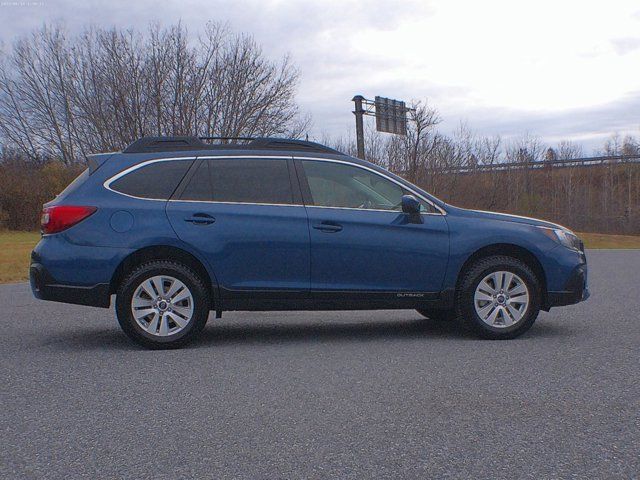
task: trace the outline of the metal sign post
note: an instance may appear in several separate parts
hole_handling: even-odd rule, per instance
[[[363,108],[363,101],[365,101],[364,97],[360,95],[352,97],[355,104],[355,108],[354,112],[356,119],[356,131],[357,153],[358,158],[363,159],[365,158],[364,143],[363,116],[365,112]]]
[[[375,101],[369,100],[360,95],[355,95],[352,100],[355,104],[355,108],[353,112],[356,118],[356,130],[357,156],[363,160],[365,156],[364,141],[363,115],[376,116],[376,127],[377,131],[400,135],[406,135],[407,131],[407,120],[406,115],[411,109],[407,108],[405,102],[378,96],[375,97]]]

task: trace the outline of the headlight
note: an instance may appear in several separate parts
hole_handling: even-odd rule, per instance
[[[553,240],[568,248],[573,249],[580,251],[584,250],[583,242],[574,234],[568,230],[562,229],[558,229],[543,227],[538,227],[544,234]]]

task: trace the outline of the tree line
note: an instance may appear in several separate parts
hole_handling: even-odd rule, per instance
[[[538,217],[570,227],[579,231],[627,234],[640,234],[640,163],[619,163],[615,161],[586,167],[571,165],[557,167],[558,161],[568,161],[586,157],[581,145],[566,140],[554,145],[547,145],[539,138],[528,133],[514,139],[505,140],[498,135],[488,136],[479,135],[463,123],[450,135],[443,134],[438,128],[441,118],[438,110],[424,102],[414,102],[409,113],[407,136],[391,136],[380,133],[371,128],[366,131],[365,158],[397,173],[449,203],[464,207]],[[593,155],[616,157],[622,156],[640,158],[640,141],[637,137],[613,134]],[[356,154],[355,140],[349,136],[337,139],[325,138],[326,142],[338,149],[352,155]],[[474,169],[479,166],[499,166],[507,164],[513,167],[498,169]],[[532,166],[545,166],[545,168],[527,168]]]
[[[300,138],[308,134],[310,119],[301,113],[295,98],[300,74],[288,58],[269,59],[251,36],[234,33],[223,25],[209,22],[201,35],[193,38],[181,24],[164,27],[152,25],[145,31],[92,28],[71,37],[59,26],[45,26],[16,41],[0,58],[0,228],[35,229],[40,205],[50,199],[80,171],[88,153],[119,150],[144,135],[186,135],[230,137],[281,136]],[[576,230],[640,234],[640,164],[627,164],[535,169],[473,170],[477,166],[506,164],[527,165],[585,157],[582,147],[567,140],[548,146],[537,137],[527,134],[515,139],[478,135],[464,123],[450,135],[440,131],[441,114],[425,101],[411,104],[407,136],[393,136],[370,129],[366,132],[366,158],[403,176],[450,203],[469,207],[535,216],[562,223]],[[597,153],[604,155],[640,155],[640,141],[636,138],[613,135]],[[317,139],[353,156],[357,150],[352,136]]]

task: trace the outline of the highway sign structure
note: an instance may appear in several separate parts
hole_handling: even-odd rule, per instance
[[[407,114],[411,109],[407,108],[405,102],[384,97],[376,96],[374,101],[369,100],[360,95],[355,95],[353,99],[355,106],[354,112],[356,119],[356,134],[358,157],[364,160],[364,126],[363,119],[364,115],[375,116],[376,120],[376,127],[377,131],[399,135],[407,135]]]

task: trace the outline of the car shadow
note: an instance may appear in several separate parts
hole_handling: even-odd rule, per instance
[[[559,320],[543,321],[538,320],[529,331],[516,339],[516,340],[520,339],[524,340],[529,339],[537,339],[565,337],[579,335],[579,330],[575,329]]]
[[[109,328],[85,328],[72,331],[68,331],[52,334],[48,334],[44,341],[38,342],[34,346],[53,350],[70,351],[103,350],[117,350],[126,351],[139,348],[129,340],[123,332],[116,326]]]
[[[217,345],[264,345],[333,342],[370,342],[396,340],[412,340],[418,338],[461,341],[479,341],[476,337],[465,332],[457,322],[435,321],[421,318],[416,320],[372,321],[337,322],[329,320],[324,323],[313,322],[283,323],[243,323],[239,325],[217,323],[212,319],[199,337],[183,349],[204,348]],[[97,350],[146,350],[130,341],[120,329],[115,326],[111,328],[92,328],[50,335],[37,346],[68,351]],[[538,338],[549,338],[573,334],[572,330],[562,325],[549,322],[535,324],[531,330],[514,341]]]
[[[466,338],[459,325],[453,322],[434,321],[425,319],[410,321],[378,321],[374,322],[362,321],[347,323],[340,323],[328,321],[324,323],[309,323],[303,322],[292,324],[271,323],[267,324],[219,325],[211,324],[192,345],[198,347],[215,344],[267,344],[323,342],[363,342],[393,339],[410,339],[426,337],[441,338]]]
[[[458,324],[447,322],[440,322],[424,319],[405,321],[362,321],[346,323],[333,322],[329,320],[325,323],[310,322],[288,323],[262,323],[258,320],[254,323],[243,323],[239,325],[218,323],[211,318],[208,325],[197,339],[183,348],[201,348],[214,345],[271,344],[321,342],[338,342],[377,341],[385,339],[410,339],[423,337],[444,338],[466,338]],[[85,328],[81,330],[67,331],[48,335],[44,341],[38,342],[36,346],[69,351],[94,350],[129,350],[144,349],[130,341],[118,327],[111,328]]]

